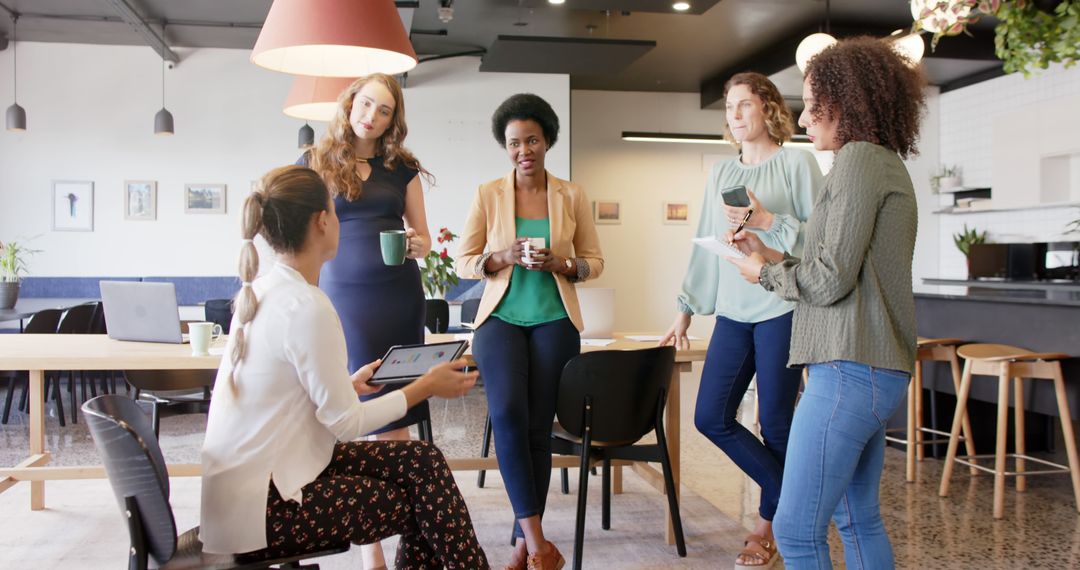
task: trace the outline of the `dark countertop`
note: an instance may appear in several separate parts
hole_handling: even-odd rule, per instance
[[[1026,304],[1052,306],[1071,306],[1080,307],[1080,287],[1072,286],[1057,286],[1019,289],[1002,287],[1006,283],[994,283],[994,287],[987,287],[981,282],[970,282],[979,286],[951,285],[925,285],[916,289],[915,298],[942,299],[1003,303]],[[923,280],[928,283],[939,283],[945,280]]]

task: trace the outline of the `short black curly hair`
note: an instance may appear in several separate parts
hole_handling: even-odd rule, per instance
[[[508,123],[515,120],[532,120],[541,126],[548,148],[552,148],[557,140],[560,127],[558,117],[548,102],[535,94],[527,93],[519,93],[510,97],[500,104],[493,114],[492,119],[492,132],[496,141],[502,146],[506,146],[506,138],[505,133]]]
[[[841,146],[851,141],[865,141],[880,145],[896,152],[903,158],[917,154],[916,143],[925,109],[924,87],[927,83],[920,67],[900,55],[882,40],[870,37],[859,37],[842,40],[820,52],[807,63],[806,73],[816,103],[810,112],[817,120],[837,118],[837,139]]]

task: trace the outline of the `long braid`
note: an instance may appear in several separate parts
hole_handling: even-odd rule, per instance
[[[234,334],[236,338],[230,356],[232,366],[228,378],[228,384],[234,395],[238,393],[235,381],[235,370],[244,356],[246,345],[246,325],[253,320],[258,308],[258,301],[252,287],[252,282],[258,273],[259,263],[258,253],[253,242],[254,237],[263,229],[263,215],[266,199],[261,190],[253,192],[245,201],[242,222],[242,232],[243,242],[239,264],[239,274],[242,284],[235,303],[236,310],[239,321]]]

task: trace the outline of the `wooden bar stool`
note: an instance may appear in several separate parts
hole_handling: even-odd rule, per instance
[[[909,385],[907,404],[907,427],[891,429],[887,433],[907,432],[905,437],[886,435],[888,441],[905,445],[906,449],[906,480],[914,483],[916,476],[916,461],[924,460],[924,446],[928,445],[948,442],[949,432],[928,428],[923,425],[923,398],[922,363],[926,361],[949,362],[955,391],[959,394],[960,388],[961,371],[957,354],[957,346],[964,344],[963,340],[955,338],[926,338],[918,337],[917,342],[917,355],[914,375]],[[975,452],[970,422],[965,411],[962,424],[963,432],[961,440],[965,442],[966,450],[969,456],[973,456]],[[926,433],[940,436],[934,439],[923,439]],[[971,474],[977,474],[976,470],[972,467]]]
[[[1078,512],[1080,512],[1080,463],[1061,369],[1060,360],[1071,356],[1060,353],[1037,353],[1013,346],[993,344],[968,344],[957,349],[958,356],[966,359],[939,494],[943,497],[947,496],[954,461],[995,474],[993,516],[997,519],[1003,518],[1005,476],[1016,476],[1016,490],[1022,492],[1026,487],[1026,475],[1067,473],[1071,475]],[[1067,466],[1025,455],[1023,379],[1053,380],[1068,460]],[[973,376],[977,374],[999,376],[996,452],[992,455],[956,457],[959,435]],[[1014,380],[1015,403],[1015,453],[1007,454],[1006,447],[1010,382]],[[970,459],[994,457],[994,469],[973,463]],[[1028,460],[1049,467],[1043,470],[1026,471],[1025,464]],[[1016,471],[1006,471],[1006,460],[1010,456],[1016,463]]]

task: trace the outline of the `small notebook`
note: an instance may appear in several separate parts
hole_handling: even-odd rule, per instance
[[[745,258],[746,256],[733,245],[725,241],[715,237],[695,238],[691,239],[693,243],[700,246],[713,253],[722,257],[726,257]]]

